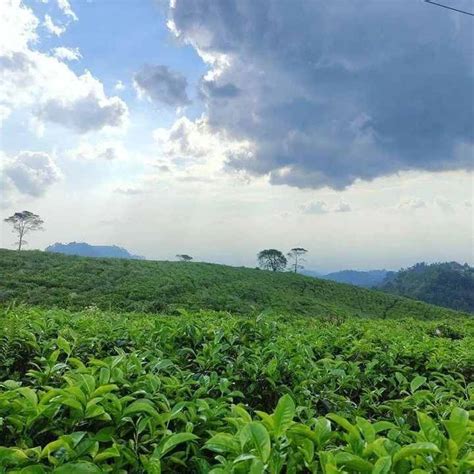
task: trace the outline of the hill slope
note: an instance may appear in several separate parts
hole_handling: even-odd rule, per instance
[[[270,309],[283,313],[314,315],[380,317],[385,318],[411,316],[421,318],[454,317],[459,313],[379,292],[288,273],[275,273],[258,270],[203,263],[166,262],[87,258],[32,251],[17,252],[8,250],[0,250],[0,302],[16,301],[47,307],[57,307],[80,309],[95,305],[102,309],[116,309],[128,311],[163,312],[181,308],[191,310],[211,309],[245,313]]]
[[[407,269],[400,271],[393,275],[389,275],[379,288],[389,293],[403,296],[454,309],[461,311],[474,312],[474,269],[467,264],[463,265],[456,262],[448,262],[432,264],[419,263]]]

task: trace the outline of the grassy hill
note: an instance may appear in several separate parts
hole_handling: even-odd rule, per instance
[[[87,258],[31,251],[18,252],[0,249],[0,303],[22,302],[47,308],[58,307],[76,310],[96,305],[99,309],[144,312],[172,312],[180,309],[229,311],[235,313],[250,313],[269,309],[282,313],[321,316],[357,316],[385,318],[411,317],[425,319],[460,316],[458,312],[380,292],[289,273],[275,273],[253,269],[201,263],[166,262]]]

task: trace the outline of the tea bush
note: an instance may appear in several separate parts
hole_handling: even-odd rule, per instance
[[[428,472],[467,473],[474,470],[474,382],[474,320],[466,318],[425,321],[411,319],[311,318],[263,313],[257,316],[236,316],[221,312],[185,312],[169,316],[104,312],[92,307],[79,313],[16,307],[3,310],[0,317],[0,471],[21,473],[177,472],[216,473],[424,473]]]

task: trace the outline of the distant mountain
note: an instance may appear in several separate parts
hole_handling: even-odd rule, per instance
[[[407,269],[403,269],[387,276],[378,289],[392,294],[399,295],[441,306],[467,312],[474,312],[474,268],[466,264],[462,265],[456,262],[446,262],[433,264],[419,263]]]
[[[350,284],[361,287],[370,288],[379,284],[386,278],[388,273],[392,273],[385,270],[355,271],[357,270],[345,270],[318,276],[317,277],[342,283]]]
[[[82,242],[73,242],[66,244],[60,243],[56,243],[47,247],[45,252],[60,253],[68,255],[73,255],[89,257],[109,258],[130,259],[144,259],[144,257],[131,254],[125,249],[114,245],[110,246],[104,245],[92,245]]]
[[[302,271],[301,269],[301,274],[315,278],[324,278],[324,275],[321,273],[313,270],[309,270],[303,269]]]

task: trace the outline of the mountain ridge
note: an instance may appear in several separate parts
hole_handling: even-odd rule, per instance
[[[111,258],[134,259],[144,260],[144,257],[132,254],[125,248],[114,245],[95,245],[84,242],[74,242],[76,241],[65,244],[58,242],[47,247],[46,246],[45,252],[56,253],[60,253],[68,255],[72,255],[88,257],[103,258]]]

